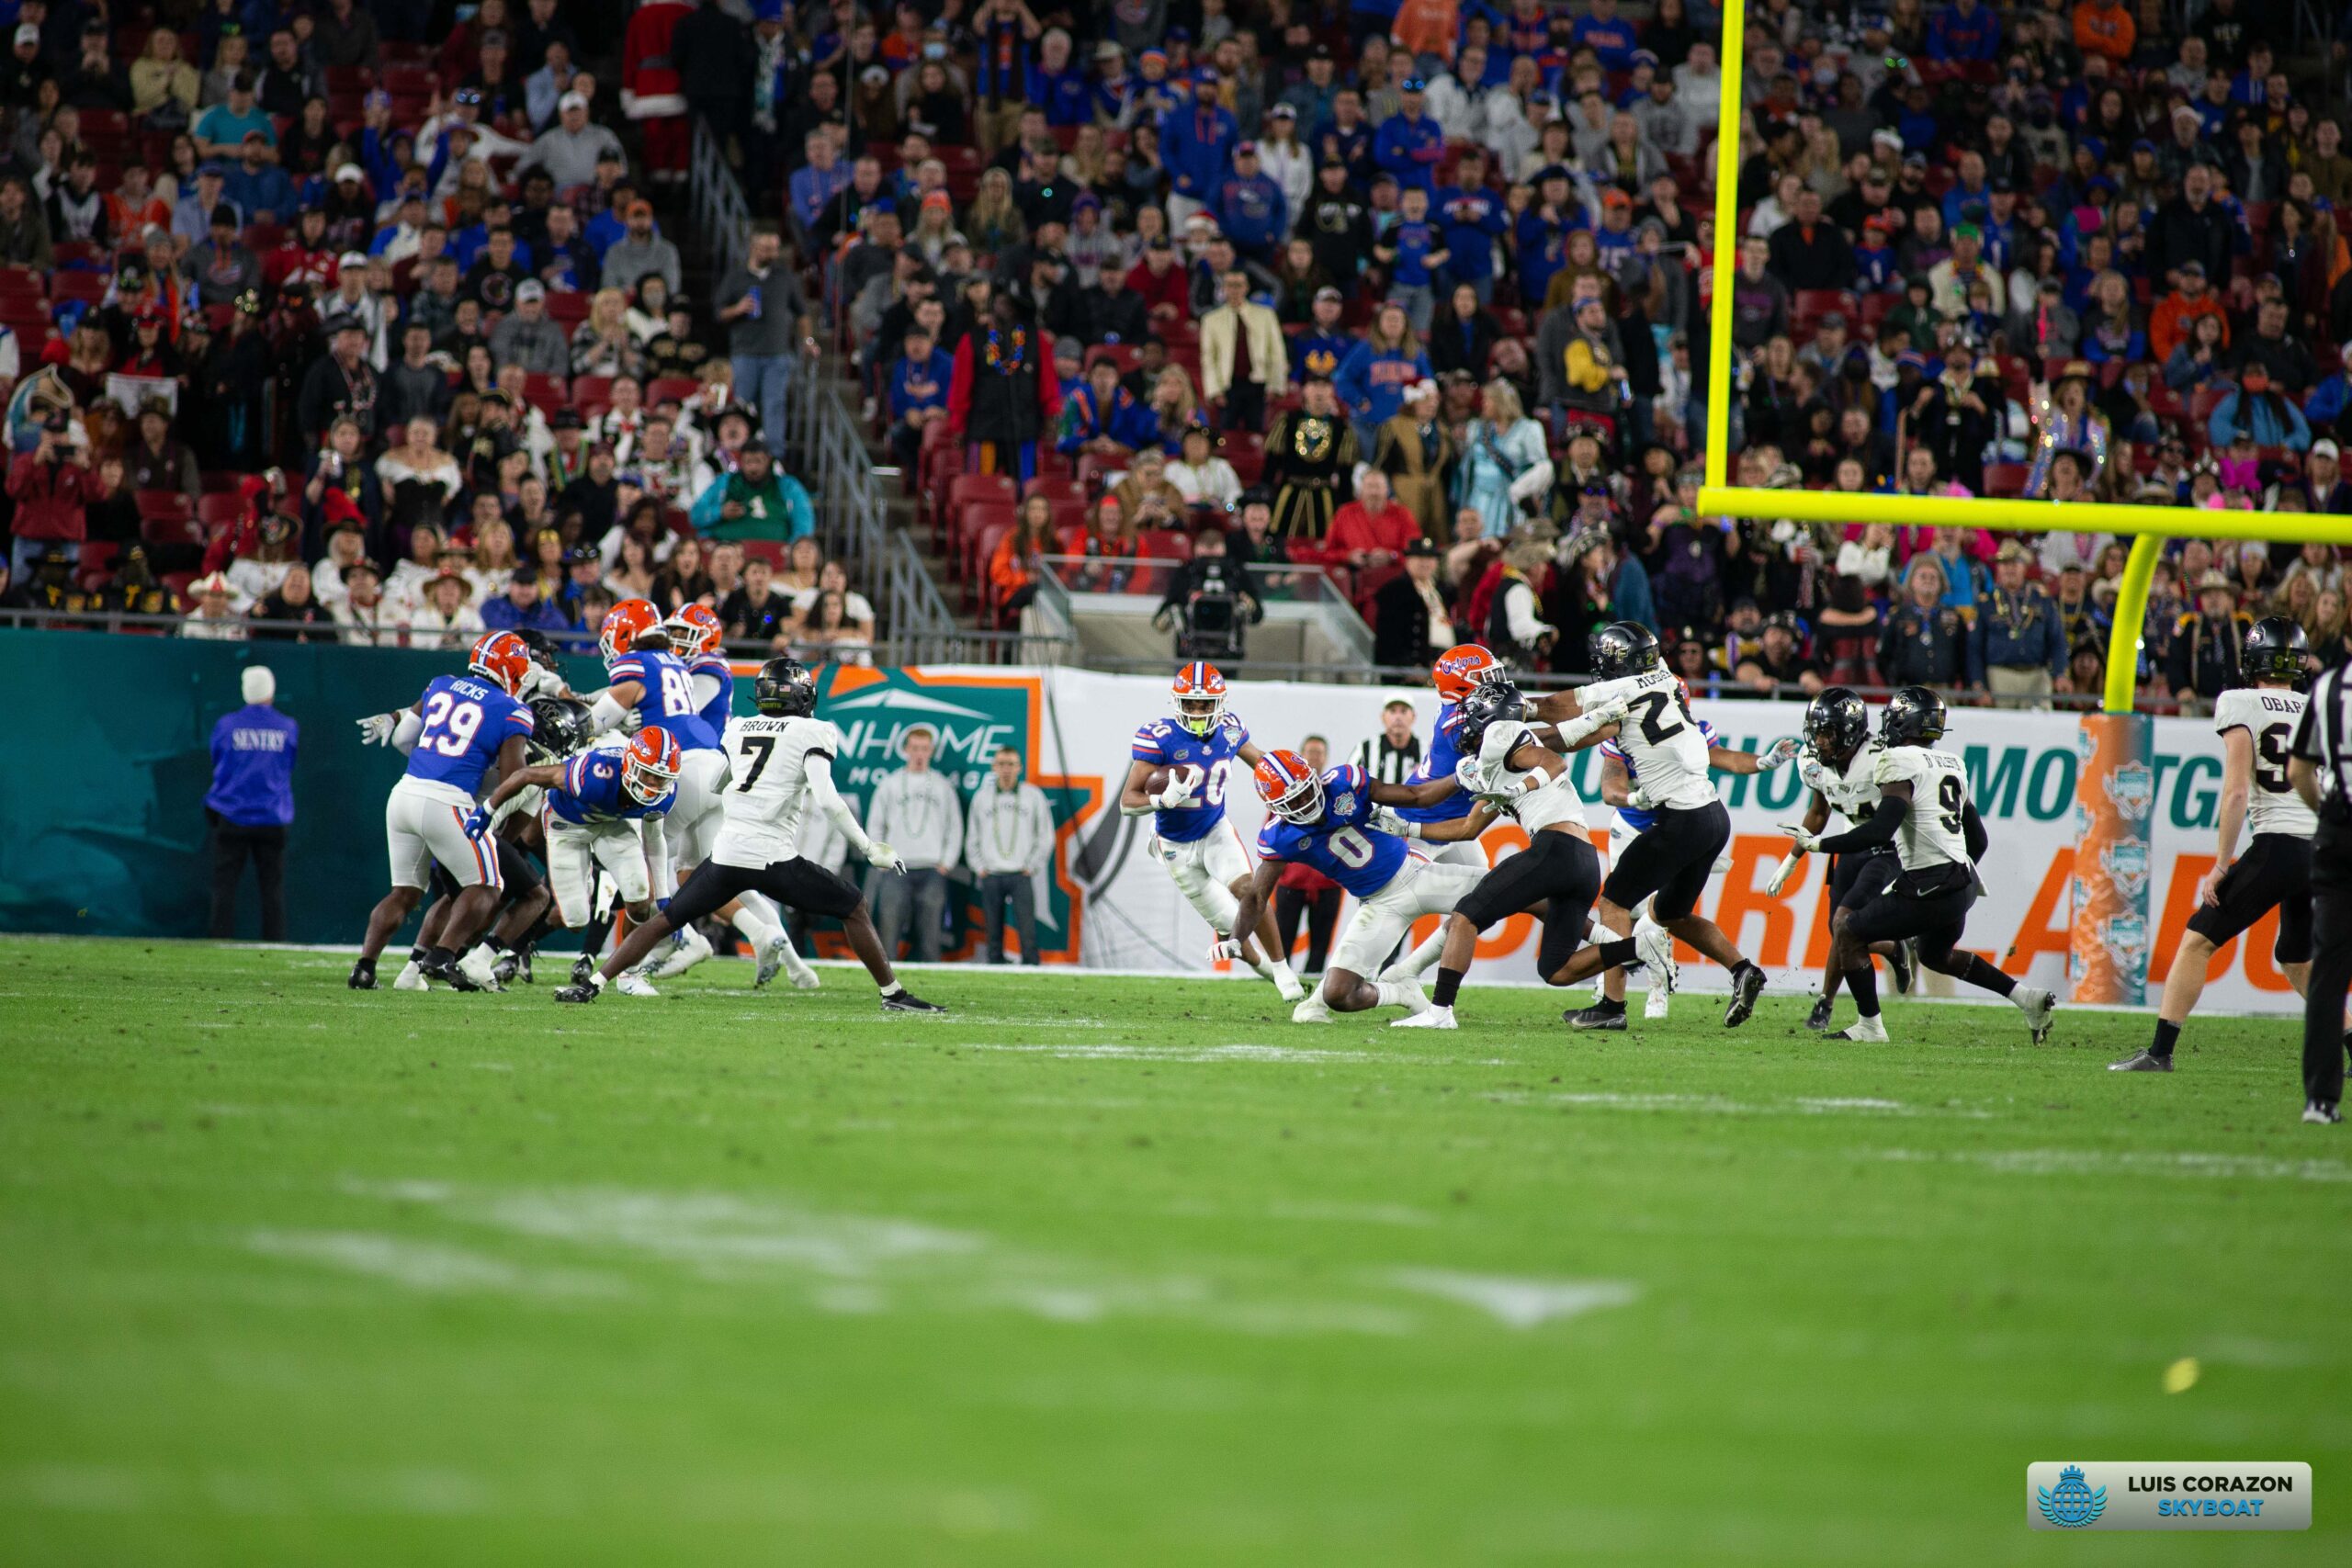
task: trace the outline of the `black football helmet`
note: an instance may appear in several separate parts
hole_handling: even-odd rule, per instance
[[[1869,735],[1868,709],[1862,698],[1849,687],[1830,687],[1815,696],[1808,705],[1804,721],[1804,733],[1820,757],[1841,761],[1850,759]]]
[[[2250,679],[2295,682],[2305,675],[2309,644],[2303,629],[2293,620],[2284,616],[2270,616],[2256,622],[2245,633],[2242,648],[2244,673]]]
[[[1883,713],[1880,733],[1881,741],[1887,746],[1926,746],[1943,737],[1947,728],[1946,706],[1939,695],[1928,687],[1914,685],[1896,690]]]
[[[797,660],[788,657],[772,659],[762,665],[754,679],[754,704],[760,714],[776,716],[806,716],[813,713],[818,699],[814,676]]]
[[[558,671],[559,651],[552,641],[544,631],[537,628],[516,628],[516,635],[525,644],[534,663],[552,671]]]
[[[1459,726],[1459,749],[1464,756],[1476,757],[1480,751],[1486,731],[1493,725],[1523,718],[1526,700],[1514,683],[1506,678],[1491,678],[1475,688],[1456,705]]]
[[[1634,675],[1662,664],[1661,647],[1656,635],[1639,623],[1621,620],[1593,632],[1589,646],[1595,674],[1605,680]]]
[[[537,698],[530,705],[535,724],[527,745],[550,759],[565,757],[589,745],[594,739],[592,716],[587,706],[575,699],[557,696]]]

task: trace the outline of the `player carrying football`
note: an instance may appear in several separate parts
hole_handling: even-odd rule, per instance
[[[2316,814],[2289,784],[2290,745],[2309,702],[2297,687],[2307,672],[2307,640],[2300,625],[2276,615],[2257,622],[2244,634],[2242,668],[2256,684],[2223,692],[2215,702],[2214,725],[2224,739],[2224,776],[2219,809],[2217,866],[2199,885],[2199,898],[2166,978],[2151,1045],[2109,1066],[2126,1072],[2170,1072],[2182,1024],[2201,994],[2214,952],[2276,908],[2279,916],[2273,957],[2299,994],[2307,993],[2313,949],[2311,880]],[[2249,826],[2253,832],[2243,857],[2237,854],[2240,831]]]
[[[1845,687],[1831,687],[1817,694],[1809,705],[1804,720],[1805,752],[1799,762],[1802,780],[1812,792],[1803,827],[1818,835],[1835,809],[1853,827],[1863,824],[1880,798],[1873,773],[1883,749],[1869,737],[1868,709],[1860,695]],[[1834,856],[1829,881],[1833,934],[1857,908],[1892,883],[1901,869],[1891,841],[1857,853]],[[1826,1031],[1833,1014],[1834,999],[1843,976],[1834,964],[1826,964],[1821,994],[1806,1021],[1807,1029]],[[1870,951],[1889,959],[1898,993],[1908,994],[1914,974],[1907,945],[1896,941],[1874,943]],[[1777,895],[1807,852],[1794,846],[1767,884],[1767,895]]]
[[[655,918],[637,927],[586,980],[557,992],[559,1002],[590,1003],[673,930],[709,916],[747,890],[759,890],[779,903],[842,920],[853,947],[880,988],[884,1011],[940,1012],[944,1010],[915,997],[899,983],[858,889],[833,872],[797,855],[801,820],[808,805],[813,803],[870,865],[902,871],[904,865],[888,845],[869,839],[834,787],[830,765],[843,743],[836,727],[813,716],[818,695],[813,679],[796,660],[782,657],[766,661],[754,680],[755,716],[729,719],[722,742],[733,768],[723,805],[723,821],[705,862]]]
[[[361,953],[347,979],[351,988],[375,989],[377,959],[391,936],[416,906],[436,860],[461,887],[435,944],[419,964],[422,976],[467,991],[479,987],[456,969],[456,954],[471,944],[496,909],[501,881],[497,856],[465,830],[478,791],[494,768],[501,777],[524,766],[534,716],[517,695],[533,664],[526,646],[512,632],[500,630],[479,638],[471,650],[467,676],[437,675],[410,708],[359,720],[365,741],[394,746],[408,754],[407,769],[388,797],[385,818],[391,887],[371,913]]]
[[[1250,858],[1225,811],[1228,766],[1237,760],[1254,770],[1264,757],[1238,716],[1226,710],[1227,684],[1215,666],[1197,660],[1182,667],[1171,686],[1176,715],[1139,726],[1131,745],[1131,768],[1118,802],[1124,815],[1155,814],[1155,831],[1149,852],[1162,863],[1184,897],[1212,928],[1220,954],[1229,951],[1274,985],[1283,1000],[1296,1003],[1306,994],[1282,952],[1271,910],[1263,908],[1246,929],[1234,924],[1252,872]],[[1156,794],[1151,782],[1164,772],[1165,777]]]
[[[1845,833],[1824,838],[1800,823],[1783,826],[1799,849],[1849,855],[1893,842],[1901,870],[1891,884],[1849,912],[1841,928],[1835,929],[1829,963],[1845,976],[1860,1014],[1859,1022],[1835,1037],[1883,1043],[1888,1038],[1880,1013],[1875,975],[1868,951],[1872,942],[1911,941],[1920,964],[2007,998],[2024,1013],[2037,1044],[2050,1032],[2056,998],[2047,990],[2022,986],[1975,953],[1958,950],[1968,914],[1982,886],[1974,863],[1989,842],[1969,793],[1964,764],[1959,757],[1929,748],[1946,733],[1945,705],[1931,689],[1914,685],[1895,691],[1882,716],[1880,738],[1883,750],[1871,769],[1880,797],[1867,821]]]
[[[1671,942],[1636,943],[1634,912],[1647,898],[1656,924],[1729,970],[1733,987],[1724,1021],[1730,1028],[1747,1021],[1766,982],[1763,970],[1745,957],[1713,921],[1697,913],[1697,905],[1717,858],[1730,840],[1732,823],[1707,771],[1715,754],[1691,715],[1681,682],[1665,667],[1657,636],[1637,622],[1616,622],[1594,633],[1590,643],[1596,682],[1542,699],[1536,716],[1556,724],[1588,711],[1623,711],[1613,734],[1657,819],[1612,863],[1596,903],[1598,920],[1615,939],[1575,953],[1554,984],[1566,984],[1639,959],[1669,988],[1677,979]],[[1623,1028],[1623,1002],[1604,1003],[1563,1016],[1576,1028]],[[1754,759],[1758,772],[1781,766],[1795,756],[1795,742],[1785,739]],[[1544,743],[1562,750],[1556,733]]]
[[[1403,837],[1374,824],[1375,807],[1431,804],[1461,787],[1454,777],[1408,785],[1379,783],[1353,764],[1329,768],[1319,774],[1293,751],[1268,753],[1255,770],[1255,786],[1269,813],[1258,843],[1260,861],[1238,898],[1240,930],[1255,929],[1288,862],[1305,863],[1356,896],[1360,903],[1333,952],[1321,987],[1295,1005],[1294,1022],[1326,1022],[1332,1014],[1395,1004],[1419,1012],[1430,1006],[1417,980],[1374,981],[1377,965],[1422,915],[1448,913],[1479,884],[1484,869],[1439,863]],[[1410,824],[1426,839],[1440,842],[1473,840],[1494,819],[1495,808],[1482,805],[1466,817],[1441,824]],[[1239,945],[1228,937],[1221,946],[1229,954]]]
[[[1544,921],[1537,971],[1548,980],[1561,973],[1583,939],[1601,881],[1600,863],[1584,828],[1584,804],[1565,764],[1537,727],[1525,721],[1525,699],[1509,680],[1488,680],[1463,697],[1458,708],[1462,743],[1470,752],[1459,762],[1457,778],[1487,816],[1498,809],[1512,813],[1529,834],[1529,847],[1496,863],[1452,909],[1442,926],[1443,948],[1431,1007],[1393,1022],[1392,1027],[1456,1028],[1453,1005],[1474,956],[1478,932],[1513,914],[1538,909]],[[1626,713],[1622,705],[1600,705],[1558,728],[1559,739],[1568,750],[1589,745]],[[1426,836],[1427,827],[1382,811],[1374,824],[1415,839]],[[1644,951],[1657,951],[1668,942],[1662,929],[1651,925],[1643,940]]]

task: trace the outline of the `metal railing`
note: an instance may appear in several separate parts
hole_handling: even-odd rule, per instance
[[[851,415],[820,365],[808,365],[792,377],[787,393],[786,460],[809,493],[819,519],[820,536],[829,554],[842,559],[854,586],[874,604],[880,625],[895,637],[935,637],[954,633],[956,620],[905,532],[890,527],[883,482]],[[752,217],[739,182],[707,122],[695,117],[687,209],[716,276],[742,262]]]

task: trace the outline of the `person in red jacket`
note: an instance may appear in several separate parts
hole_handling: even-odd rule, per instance
[[[29,578],[32,562],[51,546],[64,546],[77,562],[86,532],[85,505],[100,496],[90,470],[87,451],[71,440],[71,416],[61,411],[51,413],[42,424],[37,447],[14,457],[7,475],[7,494],[15,502],[13,573],[19,581]]]
[[[1414,513],[1394,499],[1387,475],[1374,468],[1366,472],[1357,486],[1355,499],[1338,510],[1322,547],[1327,564],[1367,571],[1400,563],[1406,547],[1423,536]]]
[[[1190,317],[1189,276],[1167,235],[1154,235],[1148,244],[1143,258],[1125,275],[1126,287],[1141,299],[1155,326],[1180,324]]]
[[[639,123],[643,135],[645,163],[651,180],[667,183],[684,180],[689,164],[692,142],[691,123],[680,75],[670,54],[675,27],[694,9],[690,0],[648,0],[632,16],[625,35],[621,84],[621,106],[628,118]]]
[[[1001,291],[994,296],[987,325],[967,333],[955,354],[947,407],[947,422],[953,437],[967,446],[969,471],[981,474],[1013,473],[1023,482],[1035,476],[1039,436],[1054,428],[1061,409],[1058,384],[1052,371],[1052,337],[1035,322],[1013,295]]]

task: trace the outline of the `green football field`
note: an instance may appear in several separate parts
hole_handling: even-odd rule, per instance
[[[884,1018],[862,974],[829,967],[821,993],[752,992],[746,963],[713,962],[656,1000],[560,1010],[548,983],[502,998],[346,992],[336,954],[128,942],[0,942],[0,1562],[9,1564],[896,1563],[2339,1564],[2352,1559],[2352,1148],[2343,1129],[2301,1125],[2293,1024],[2196,1019],[2170,1078],[2101,1071],[2145,1032],[2143,1018],[2067,1012],[2041,1048],[2007,1008],[1894,1004],[1885,1047],[1815,1040],[1792,995],[1726,1033],[1716,999],[1686,996],[1672,1023],[1570,1038],[1555,993],[1471,987],[1457,1034],[1290,1025],[1265,987],[958,970],[911,976],[952,1017]],[[2306,1535],[2078,1538],[2026,1529],[2029,1461],[2299,1459],[2315,1466],[2318,1528]]]

